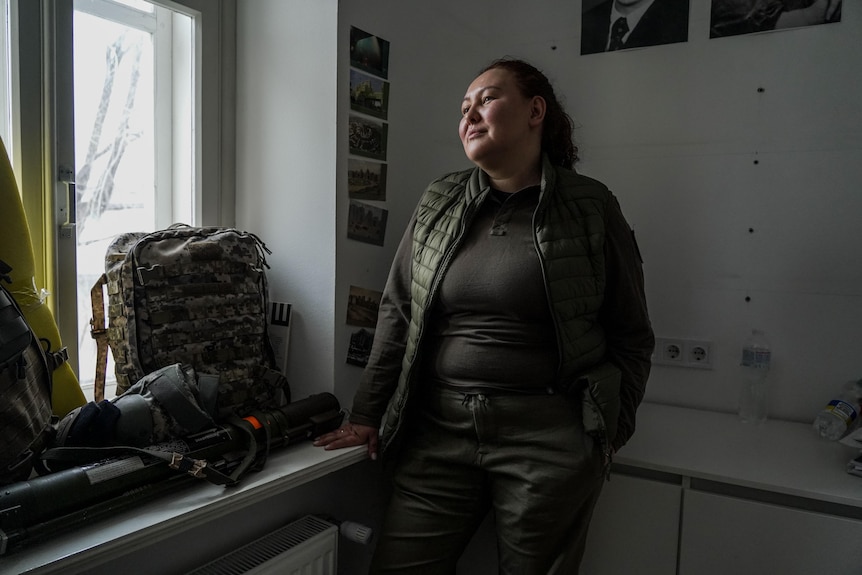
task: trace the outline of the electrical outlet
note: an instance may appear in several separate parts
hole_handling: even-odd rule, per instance
[[[712,369],[712,346],[711,342],[705,341],[700,341],[690,340],[686,342],[685,355],[685,362],[687,366],[705,369]]]
[[[713,347],[712,342],[704,340],[693,340],[678,338],[656,338],[656,346],[652,356],[652,362],[657,365],[685,367],[704,369],[712,369],[712,357]]]
[[[684,363],[685,357],[685,348],[683,340],[675,339],[661,339],[657,341],[656,346],[659,362],[666,365],[680,365]]]

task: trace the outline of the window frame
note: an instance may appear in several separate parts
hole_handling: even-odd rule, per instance
[[[77,374],[77,316],[74,275],[69,282],[70,255],[58,252],[58,236],[62,234],[63,206],[69,193],[60,176],[62,166],[71,165],[67,158],[74,158],[74,142],[69,139],[71,119],[58,112],[58,85],[72,93],[70,63],[65,71],[54,56],[71,53],[59,48],[61,42],[71,42],[73,0],[9,0],[12,22],[10,43],[13,85],[12,163],[17,175],[36,259],[35,286],[57,296],[45,300],[57,322],[63,343],[69,348],[71,363]],[[194,90],[195,130],[194,225],[233,226],[235,222],[235,182],[236,0],[152,0],[152,2],[193,17],[195,86]],[[161,187],[171,185],[160,182]]]
[[[181,183],[180,174],[174,175],[175,169],[190,179],[195,176],[184,171],[180,157],[184,148],[192,145],[182,134],[187,127],[175,121],[176,118],[185,119],[181,111],[175,116],[173,106],[194,99],[194,87],[188,87],[188,76],[182,77],[182,73],[191,74],[188,63],[178,61],[178,67],[183,72],[174,70],[173,59],[191,58],[190,54],[183,53],[179,47],[183,41],[193,42],[193,38],[181,26],[177,26],[176,32],[181,38],[175,37],[173,11],[169,9],[155,10],[150,14],[107,0],[73,0],[73,10],[116,22],[152,34],[154,38],[154,72],[156,80],[154,102],[155,135],[157,144],[155,151],[156,174],[155,189],[155,224],[157,228],[165,227],[178,220],[192,218],[178,214],[191,214],[195,196],[193,183],[192,190],[174,192]],[[160,81],[170,75],[169,82]]]

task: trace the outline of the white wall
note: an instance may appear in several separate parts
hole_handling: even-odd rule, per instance
[[[862,33],[862,6],[845,1],[842,23],[733,38],[708,40],[709,0],[691,0],[690,42],[608,54],[579,56],[580,2],[558,0],[523,2],[493,0],[420,2],[413,0],[299,0],[240,0],[238,6],[238,224],[260,233],[273,249],[272,292],[297,304],[289,378],[294,389],[333,390],[348,407],[361,370],[344,362],[351,328],[344,323],[349,285],[381,290],[395,245],[423,186],[436,175],[466,166],[456,135],[457,106],[474,72],[494,57],[510,54],[530,60],[549,73],[580,127],[576,135],[582,154],[581,172],[603,180],[617,193],[644,255],[649,305],[657,335],[713,340],[714,371],[655,367],[646,393],[649,400],[723,410],[734,410],[741,342],[753,326],[766,330],[775,351],[770,411],[778,418],[809,420],[842,382],[862,374],[857,347],[862,323],[862,238],[855,220],[862,209],[862,59],[857,46]],[[347,190],[348,36],[351,24],[390,41],[389,185],[382,207],[390,211],[385,244],[382,248],[346,239]]]
[[[741,343],[752,327],[765,330],[774,350],[774,366],[770,379],[770,410],[774,417],[809,421],[844,380],[862,376],[858,345],[862,323],[862,238],[857,220],[862,213],[862,60],[858,51],[862,30],[862,6],[857,2],[844,2],[842,23],[733,38],[708,40],[709,1],[692,0],[689,43],[578,58],[569,64],[551,61],[580,123],[584,171],[606,182],[617,192],[639,240],[646,264],[650,312],[658,336],[706,338],[715,342],[716,368],[709,372],[657,366],[649,382],[648,400],[724,410],[735,410]]]
[[[336,299],[335,390],[340,400],[349,407],[362,369],[345,361],[351,334],[360,329],[345,323],[350,285],[382,291],[395,250],[418,199],[426,184],[443,173],[469,167],[461,148],[457,133],[458,112],[464,88],[478,67],[478,61],[463,54],[481,52],[482,44],[465,26],[452,25],[446,9],[430,3],[396,0],[380,0],[373,2],[341,2],[339,8],[339,137],[336,169],[338,186]],[[387,195],[385,202],[365,202],[388,210],[388,223],[383,247],[348,239],[346,233],[349,200],[346,180],[348,152],[347,127],[349,108],[349,37],[351,25],[390,41],[389,79],[390,85],[390,102],[388,118]]]
[[[337,0],[258,0],[237,2],[237,226],[259,235],[273,252],[267,258],[271,267],[267,272],[272,300],[294,303],[290,351],[292,358],[287,375],[294,398],[300,399],[313,393],[332,390],[334,332],[336,321],[333,315],[336,231],[336,143],[339,137],[336,124]]]

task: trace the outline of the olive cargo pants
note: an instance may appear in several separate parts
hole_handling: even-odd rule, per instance
[[[584,549],[589,522],[604,481],[602,452],[583,431],[580,400],[557,394],[476,394],[434,387],[418,399],[394,467],[393,494],[383,523],[370,573],[407,574],[454,574],[458,559],[489,509],[494,510],[500,574],[521,575],[576,575]]]

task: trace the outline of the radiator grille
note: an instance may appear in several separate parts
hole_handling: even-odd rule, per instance
[[[336,575],[336,556],[338,527],[315,516],[306,516],[218,558],[186,574],[187,575],[265,575],[269,574],[290,575],[297,573],[304,575]]]

